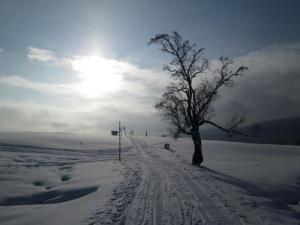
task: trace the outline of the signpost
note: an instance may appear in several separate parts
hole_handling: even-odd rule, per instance
[[[121,125],[119,120],[119,161],[121,161]]]
[[[111,135],[116,136],[118,135],[118,131],[116,131],[112,130],[111,133]]]
[[[121,161],[121,124],[119,120],[119,130],[117,131],[115,130],[111,130],[111,135],[116,136],[120,135],[119,136],[119,161]]]

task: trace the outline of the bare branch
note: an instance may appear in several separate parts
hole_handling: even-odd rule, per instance
[[[240,125],[244,122],[244,117],[238,117],[234,116],[231,121],[226,128],[219,125],[214,122],[213,122],[209,120],[204,120],[203,122],[211,125],[221,130],[226,133],[229,137],[231,137],[235,134],[237,134],[245,136],[247,135],[238,130]]]
[[[233,133],[237,133],[237,127],[241,121],[237,120],[231,122],[230,126],[225,128],[216,124],[210,120],[214,114],[214,109],[212,103],[219,97],[218,92],[221,87],[229,87],[233,84],[234,78],[242,75],[248,68],[245,66],[241,66],[236,69],[231,69],[234,65],[233,60],[227,57],[220,57],[219,62],[219,67],[214,74],[214,79],[202,79],[198,86],[194,88],[194,79],[208,70],[209,66],[208,60],[202,56],[205,48],[198,48],[195,44],[191,44],[188,40],[184,40],[175,30],[170,34],[160,34],[156,35],[150,40],[149,44],[157,44],[162,52],[171,56],[171,60],[163,69],[170,73],[171,77],[174,81],[167,87],[166,91],[162,96],[160,102],[155,107],[160,113],[163,119],[167,120],[176,127],[178,132],[189,134],[194,133],[196,134],[199,127],[205,123],[207,123],[219,128],[231,136]]]

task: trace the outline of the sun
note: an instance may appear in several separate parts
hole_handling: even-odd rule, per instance
[[[77,72],[80,79],[80,83],[76,84],[74,88],[78,92],[87,97],[91,97],[91,98],[104,96],[105,95],[117,91],[120,87],[122,79],[122,75],[124,72],[126,65],[123,63],[112,59],[108,59],[98,56],[92,55],[94,56],[79,56],[72,60],[71,63],[73,70]]]

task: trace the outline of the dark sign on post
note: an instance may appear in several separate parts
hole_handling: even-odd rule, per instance
[[[118,131],[116,131],[112,130],[111,133],[111,135],[116,136],[118,135]]]
[[[119,136],[119,161],[121,161],[121,124],[119,120],[119,130],[118,131],[114,130],[111,130],[111,135],[115,136]]]

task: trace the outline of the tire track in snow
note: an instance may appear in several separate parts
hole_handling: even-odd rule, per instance
[[[229,211],[225,209],[217,195],[211,196],[202,185],[207,185],[205,180],[195,180],[195,168],[191,166],[188,170],[188,166],[173,160],[164,160],[160,155],[160,150],[154,147],[148,146],[140,140],[130,138],[132,142],[131,153],[123,157],[132,165],[128,167],[134,166],[136,173],[140,176],[135,176],[128,168],[124,168],[125,177],[113,192],[113,197],[108,203],[106,209],[97,212],[91,219],[88,224],[120,224],[159,225],[163,225],[167,224],[178,225],[189,225],[193,224],[206,225],[237,225],[241,224],[235,215],[231,215]],[[206,174],[200,175],[205,178]]]
[[[164,219],[164,223],[157,223],[160,224],[226,224],[231,225],[236,224],[240,224],[239,218],[229,214],[233,213],[225,209],[222,204],[217,204],[219,203],[216,199],[212,199],[202,186],[182,167],[178,164],[170,161],[163,160],[159,155],[157,149],[145,146],[147,147],[140,148],[139,151],[146,153],[151,165],[152,163],[162,176],[157,176],[157,181],[169,184],[174,190],[172,191],[168,190],[163,192],[165,196],[163,200],[165,204],[164,214],[162,216]],[[173,211],[176,213],[178,219],[170,221],[174,215]],[[169,202],[166,196],[173,200]],[[193,166],[192,169],[196,169]]]
[[[143,150],[143,146],[139,143],[132,139],[133,144],[138,154],[138,159],[143,167],[142,171],[142,177],[146,180],[137,190],[137,194],[134,199],[131,207],[126,211],[127,216],[128,214],[126,224],[163,224],[161,220],[163,212],[163,186],[161,175],[154,164],[153,164],[151,159]]]

